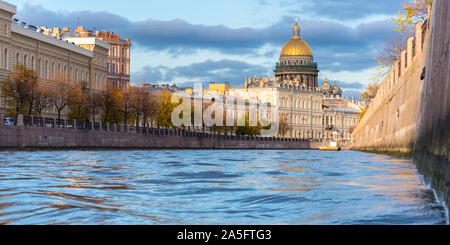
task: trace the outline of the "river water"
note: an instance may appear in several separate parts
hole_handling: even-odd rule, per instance
[[[146,224],[157,225],[176,224],[204,225],[215,224],[285,224],[354,225],[385,224],[389,225],[406,224],[446,224],[448,220],[443,204],[437,201],[433,192],[424,183],[422,178],[417,172],[411,160],[393,158],[388,156],[349,151],[335,152],[303,151],[228,151],[162,150],[158,151],[37,151],[33,152],[9,151],[0,152],[0,224],[107,224],[111,225]]]

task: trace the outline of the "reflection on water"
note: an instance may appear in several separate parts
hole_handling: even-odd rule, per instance
[[[0,152],[0,224],[447,224],[444,206],[436,201],[433,192],[426,187],[410,160],[399,160],[387,156],[354,152],[283,151],[78,151]]]

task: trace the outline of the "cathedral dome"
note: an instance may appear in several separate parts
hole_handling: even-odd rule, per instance
[[[332,94],[335,95],[342,95],[342,91],[343,92],[337,84],[336,80],[332,89]]]
[[[282,48],[280,56],[314,56],[310,47],[304,40],[300,39],[291,39]]]
[[[324,82],[320,88],[320,89],[323,93],[328,94],[330,92],[331,88],[331,86],[329,82],[328,81],[327,77],[326,77]]]
[[[280,56],[313,56],[313,53],[310,46],[303,40],[301,39],[300,34],[300,29],[297,20],[293,28],[293,34],[292,39],[287,42],[283,47],[281,51]]]

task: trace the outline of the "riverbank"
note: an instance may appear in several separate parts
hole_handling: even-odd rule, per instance
[[[242,150],[277,149],[293,150],[310,149],[319,149],[320,142],[310,142],[306,140],[289,138],[267,137],[243,136],[236,136],[204,133],[200,132],[191,132],[180,130],[156,129],[141,128],[136,130],[117,131],[115,126],[110,128],[108,124],[107,130],[101,130],[69,128],[42,127],[26,126],[0,126],[0,149],[36,149],[40,150],[45,149],[61,150],[72,149],[179,149],[208,149],[212,150],[217,149],[227,149],[231,150],[236,149]]]

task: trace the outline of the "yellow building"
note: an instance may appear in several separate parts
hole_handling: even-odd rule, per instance
[[[109,45],[98,39],[91,39],[87,40],[81,39],[64,40],[56,37],[44,34],[44,30],[38,27],[27,24],[13,17],[16,13],[16,6],[0,0],[0,82],[3,81],[16,65],[25,65],[27,68],[35,70],[38,77],[43,85],[49,85],[53,82],[60,81],[71,83],[83,81],[87,83],[90,88],[100,90],[106,89],[107,79],[107,72],[106,60]],[[0,113],[5,113],[5,103],[4,99],[0,99]],[[55,113],[54,109],[50,108],[45,112],[46,115]]]
[[[204,89],[204,93],[212,94],[217,95],[225,95],[226,93],[230,88],[230,84],[228,83],[210,83],[209,85],[209,89],[205,90]]]

